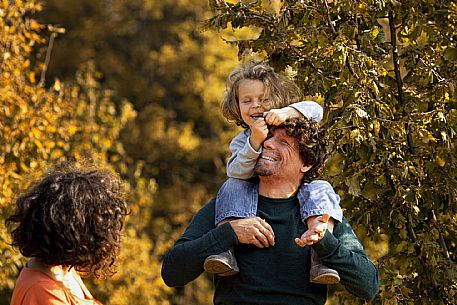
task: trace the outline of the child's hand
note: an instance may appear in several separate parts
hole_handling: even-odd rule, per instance
[[[301,113],[292,107],[288,106],[280,109],[272,109],[269,111],[264,113],[265,120],[268,125],[279,125],[283,123],[288,119],[291,118],[300,117]]]
[[[311,245],[321,240],[323,237],[327,229],[328,223],[330,216],[328,213],[324,213],[324,214],[314,219],[306,232],[299,238],[295,238],[295,242],[298,246],[303,247],[307,245]]]
[[[259,117],[250,128],[251,129],[250,142],[252,148],[257,151],[259,150],[262,144],[262,143],[266,138],[268,134],[268,127],[266,123],[264,118],[260,117]]]

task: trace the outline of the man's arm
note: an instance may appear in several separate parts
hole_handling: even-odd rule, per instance
[[[342,283],[349,292],[357,296],[367,300],[373,299],[378,292],[380,283],[379,274],[378,270],[366,255],[361,244],[355,235],[351,227],[343,217],[343,222],[335,225],[333,233],[326,231],[322,239],[318,242],[311,245],[325,265],[338,271]]]
[[[188,227],[182,236],[165,256],[162,267],[162,278],[167,285],[172,287],[185,285],[199,276],[203,271],[204,261],[208,256],[221,253],[228,250],[238,243],[251,244],[261,248],[275,245],[273,228],[264,220],[258,217],[254,217],[238,219],[227,222],[216,227],[214,225],[214,200],[212,200],[197,213]]]
[[[214,221],[214,200],[212,200],[201,209],[194,217],[192,221],[184,233],[169,252],[165,256],[162,266],[162,277],[165,283],[170,287],[179,286],[183,286],[198,277],[203,271],[203,265],[206,257],[226,251],[237,243],[237,237],[232,227],[228,222],[215,228]]]

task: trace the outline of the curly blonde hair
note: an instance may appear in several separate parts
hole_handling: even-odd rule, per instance
[[[222,104],[222,111],[223,115],[227,120],[248,129],[248,125],[242,120],[238,98],[240,81],[246,79],[262,81],[266,89],[265,95],[270,100],[272,109],[281,108],[285,107],[293,103],[300,101],[302,97],[301,91],[297,85],[291,80],[286,77],[275,72],[273,68],[266,64],[257,62],[250,62],[233,70],[226,80],[226,94]]]

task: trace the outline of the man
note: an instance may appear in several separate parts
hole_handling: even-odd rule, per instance
[[[214,304],[324,304],[327,296],[327,285],[309,283],[310,248],[312,247],[325,265],[338,271],[342,283],[348,291],[357,296],[368,300],[374,298],[379,288],[379,274],[376,268],[364,253],[363,248],[345,219],[340,223],[335,224],[332,235],[327,229],[328,215],[320,216],[307,228],[301,220],[298,201],[295,195],[307,172],[319,170],[322,165],[322,149],[325,153],[325,141],[315,124],[303,118],[297,118],[271,129],[269,135],[263,144],[263,151],[254,170],[259,177],[258,187],[254,190],[258,193],[257,217],[234,220],[215,227],[214,222],[214,201],[210,202],[199,211],[183,235],[165,257],[162,269],[162,277],[168,286],[182,286],[196,278],[203,272],[203,265],[206,257],[222,252],[234,247],[239,269],[238,275],[223,277],[215,276]],[[310,163],[309,154],[315,154],[314,162]]]

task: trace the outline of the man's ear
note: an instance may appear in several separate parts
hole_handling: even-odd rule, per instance
[[[309,165],[302,164],[300,171],[303,173],[305,173],[311,169],[312,167],[313,166]]]

